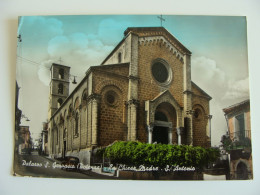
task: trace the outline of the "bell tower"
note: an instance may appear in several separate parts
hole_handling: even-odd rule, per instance
[[[69,95],[69,81],[70,71],[70,67],[58,64],[53,63],[50,69],[51,73],[50,91],[49,98],[49,103],[48,118],[50,119],[51,117],[55,112],[62,104]]]

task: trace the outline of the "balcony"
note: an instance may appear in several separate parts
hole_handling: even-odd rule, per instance
[[[251,130],[246,130],[242,131],[238,131],[231,133],[230,132],[230,137],[232,141],[242,141],[242,143],[245,139],[246,138],[251,140]]]
[[[246,131],[242,131],[231,133],[230,132],[230,137],[232,142],[229,145],[227,149],[230,150],[243,150],[245,152],[251,152],[251,130],[244,130]]]

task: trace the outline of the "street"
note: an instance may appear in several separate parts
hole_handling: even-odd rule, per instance
[[[88,179],[116,179],[113,177],[98,174],[91,171],[69,171],[62,169],[58,166],[54,166],[59,164],[62,163],[54,159],[51,159],[45,156],[39,156],[37,152],[33,152],[29,155],[16,155],[15,157],[14,170],[14,175],[21,176],[43,177],[60,178],[67,178]]]

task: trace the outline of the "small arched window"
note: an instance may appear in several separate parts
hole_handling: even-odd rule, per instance
[[[72,116],[73,108],[72,109],[72,104],[70,104],[68,111],[68,117]]]
[[[86,105],[87,101],[87,95],[88,97],[87,93],[88,93],[87,89],[83,92],[82,99],[82,105]]]
[[[63,132],[63,138],[66,139],[67,135],[67,129],[65,128]]]
[[[64,69],[60,68],[62,69],[59,69],[59,79],[64,79]]]
[[[59,139],[58,128],[56,131],[56,145],[60,144],[59,143]]]
[[[201,109],[197,108],[194,110],[194,116],[196,120],[200,120],[203,119],[203,114]]]
[[[61,82],[58,86],[58,94],[63,94],[63,84]]]
[[[78,129],[79,123],[79,118],[78,113],[77,111],[75,118],[75,135],[78,135],[78,133],[79,127]]]
[[[58,100],[58,108],[60,108],[61,104],[62,106],[63,101],[60,97]]]
[[[122,61],[122,55],[120,51],[118,54],[118,63],[121,63]]]

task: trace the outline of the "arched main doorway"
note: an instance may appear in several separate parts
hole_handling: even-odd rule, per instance
[[[236,178],[239,180],[247,180],[248,178],[248,170],[246,164],[242,162],[241,162],[237,165],[236,174]]]
[[[156,109],[155,111],[154,120],[154,127],[152,133],[152,142],[155,143],[168,144],[172,144],[172,140],[176,141],[176,135],[173,135],[172,131],[176,126],[176,112],[174,108],[171,104],[167,102],[162,102],[164,103],[159,104]]]

